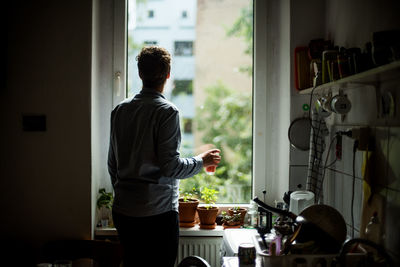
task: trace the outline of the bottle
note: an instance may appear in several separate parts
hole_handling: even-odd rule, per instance
[[[372,217],[371,217],[369,222],[366,227],[365,232],[366,239],[367,239],[377,244],[381,244],[382,237],[381,232],[381,224],[378,217],[377,212],[374,212]]]
[[[257,203],[253,202],[255,201],[250,201],[250,205],[248,213],[249,217],[249,226],[253,228],[257,227],[258,225],[258,218]]]

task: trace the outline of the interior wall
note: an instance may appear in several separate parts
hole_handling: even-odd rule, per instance
[[[367,194],[363,187],[364,176],[362,169],[366,152],[358,150],[355,155],[355,178],[354,213],[354,230],[355,236],[364,236],[365,227],[374,211],[378,212],[385,241],[381,242],[399,264],[400,262],[400,232],[397,225],[398,217],[400,210],[400,171],[398,164],[400,157],[400,113],[397,105],[394,117],[382,117],[377,104],[381,101],[380,96],[387,92],[391,92],[394,98],[394,103],[400,103],[400,88],[399,69],[392,76],[397,78],[388,80],[382,79],[379,84],[361,85],[347,85],[345,92],[352,104],[352,108],[346,118],[342,121],[339,115],[331,115],[326,121],[331,128],[330,139],[336,131],[366,126],[370,126],[372,139],[375,144],[373,152],[375,160],[370,164],[376,169],[372,176],[376,183],[376,193],[369,205],[365,204]],[[364,48],[366,42],[370,42],[372,38],[372,33],[376,31],[400,29],[400,21],[398,17],[400,10],[400,2],[395,0],[375,1],[371,0],[363,1],[328,0],[326,8],[326,38],[330,38],[339,46]],[[328,195],[331,194],[330,203],[342,212],[348,227],[348,234],[352,233],[351,203],[353,176],[353,148],[354,140],[343,137],[343,158],[334,165],[327,173]],[[337,93],[338,88],[333,92]]]
[[[18,254],[21,261],[34,260],[27,255],[36,255],[42,243],[50,239],[63,238],[90,238],[92,230],[91,221],[91,153],[90,149],[91,69],[91,49],[92,1],[59,1],[42,0],[36,1],[9,2],[3,12],[7,17],[7,85],[0,90],[0,118],[1,124],[0,151],[0,180],[2,211],[0,223],[1,238],[8,240],[6,254],[16,248],[27,248]],[[47,131],[29,132],[22,130],[22,114],[41,114],[46,116]]]
[[[114,8],[113,1],[105,0],[93,0],[93,39],[92,62],[92,89],[91,102],[92,107],[91,120],[92,174],[92,216],[93,220],[92,225],[96,225],[99,219],[96,210],[96,201],[98,197],[98,192],[100,188],[105,188],[108,193],[112,191],[111,181],[108,174],[107,165],[108,148],[110,125],[110,117],[113,98],[112,94],[113,80],[113,32]]]
[[[372,205],[363,208],[363,203],[366,195],[363,189],[363,177],[362,166],[364,162],[365,152],[358,150],[355,154],[355,171],[354,218],[354,229],[355,237],[362,236],[366,225],[373,211],[378,212],[384,237],[383,244],[397,262],[399,262],[400,241],[397,223],[400,210],[400,171],[398,165],[400,154],[400,139],[399,135],[400,117],[398,106],[395,107],[396,112],[393,118],[381,118],[377,104],[381,101],[378,97],[388,91],[394,96],[394,103],[400,103],[400,82],[397,77],[374,85],[347,84],[343,87],[353,107],[343,121],[339,115],[331,115],[326,121],[330,130],[330,134],[325,141],[327,146],[337,131],[364,126],[370,127],[372,139],[376,145],[373,152],[375,160],[372,164],[376,171],[373,175],[378,184]],[[366,42],[370,41],[373,31],[400,29],[400,22],[397,17],[400,11],[400,2],[393,0],[378,1],[370,0],[366,1],[356,0],[351,1],[343,0],[328,0],[326,1],[307,1],[306,5],[292,1],[292,27],[291,32],[293,48],[300,45],[307,45],[310,39],[322,38],[334,40],[335,45],[347,47],[359,47],[364,48]],[[353,140],[344,136],[342,146],[342,159],[338,161],[326,172],[324,197],[325,203],[333,206],[341,212],[345,219],[350,237],[353,229],[352,225],[351,206],[353,175]],[[290,189],[295,191],[297,183],[305,183],[307,175],[308,152],[302,152],[292,148],[290,156]],[[309,95],[302,96],[292,89],[292,119],[303,115],[300,106],[309,101]],[[333,160],[336,152],[332,150],[329,162]],[[338,93],[340,86],[336,86],[333,90],[334,94]],[[398,69],[390,76],[399,77]],[[314,100],[319,96],[316,92]]]
[[[315,0],[309,0],[301,1],[291,0],[291,13],[290,17],[291,23],[290,56],[290,75],[291,79],[290,90],[291,97],[290,102],[290,121],[307,116],[309,114],[303,110],[303,105],[305,104],[309,105],[310,95],[300,95],[295,88],[294,81],[294,57],[293,57],[295,48],[299,46],[307,46],[310,40],[320,38],[324,38],[325,34],[325,1]],[[301,185],[304,190],[306,186],[306,182],[308,166],[308,159],[309,151],[303,151],[290,146],[290,152],[289,169],[290,173],[289,186],[289,190],[293,191],[298,190],[298,185]]]

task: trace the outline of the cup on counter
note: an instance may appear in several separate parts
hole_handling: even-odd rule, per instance
[[[251,267],[255,266],[256,256],[256,252],[254,244],[250,243],[243,243],[239,245],[238,249],[239,267]]]

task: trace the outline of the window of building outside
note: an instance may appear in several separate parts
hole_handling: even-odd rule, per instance
[[[132,97],[141,90],[141,81],[138,75],[135,57],[144,45],[158,45],[167,49],[172,55],[171,77],[167,81],[164,91],[165,97],[177,106],[180,112],[182,140],[180,150],[182,157],[191,157],[211,148],[216,147],[221,149],[222,160],[214,175],[208,175],[203,171],[191,178],[181,180],[180,184],[181,192],[191,191],[193,187],[199,192],[205,187],[219,190],[217,203],[249,203],[252,195],[252,130],[252,105],[253,83],[252,79],[253,59],[253,0],[234,0],[202,1],[200,5],[196,0],[137,1],[128,0],[128,46],[127,97]],[[158,10],[157,16],[150,21],[146,20],[152,10]],[[151,41],[156,35],[157,41]]]
[[[148,13],[148,18],[153,18],[154,16],[154,11],[153,10],[149,10]]]
[[[192,56],[193,54],[193,41],[175,41],[174,51],[174,55],[177,56]]]
[[[144,45],[148,46],[153,45],[157,45],[157,41],[144,41]]]

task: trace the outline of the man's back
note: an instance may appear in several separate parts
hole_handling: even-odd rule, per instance
[[[178,187],[179,183],[177,179],[187,178],[198,172],[202,164],[198,164],[201,159],[181,159],[178,151],[180,143],[179,114],[175,106],[169,102],[159,92],[144,89],[131,100],[123,102],[114,109],[111,116],[111,138],[109,160],[108,164],[116,195],[113,209],[130,216],[135,209],[135,215],[139,209],[140,216],[149,216],[172,210],[177,210]]]

